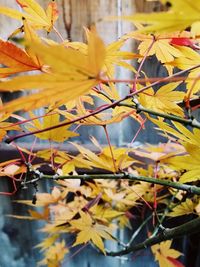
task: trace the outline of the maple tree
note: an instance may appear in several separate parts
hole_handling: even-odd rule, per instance
[[[136,30],[125,35],[109,45],[105,45],[95,28],[85,29],[87,43],[65,41],[54,25],[59,15],[56,1],[51,0],[45,10],[34,0],[16,0],[23,12],[0,6],[0,14],[21,21],[22,26],[8,36],[10,41],[0,40],[0,78],[0,89],[1,93],[23,91],[28,92],[11,101],[4,103],[0,102],[0,141],[9,143],[15,147],[19,153],[19,157],[0,163],[0,177],[7,177],[12,184],[14,190],[10,192],[0,191],[1,195],[12,195],[22,188],[34,185],[34,192],[31,200],[19,200],[18,203],[30,206],[27,215],[10,215],[16,219],[39,220],[44,221],[44,227],[40,230],[46,234],[46,238],[37,246],[43,252],[44,258],[38,265],[59,266],[72,247],[81,245],[81,249],[90,244],[100,253],[109,256],[121,256],[149,247],[160,267],[170,266],[184,266],[178,258],[183,254],[173,248],[172,239],[186,234],[199,232],[200,222],[200,189],[199,185],[200,171],[200,122],[192,115],[199,107],[199,71],[200,67],[199,44],[199,3],[186,0],[159,0],[163,4],[170,3],[169,11],[149,14],[137,14],[120,18],[135,23]],[[130,118],[139,124],[139,128],[131,143],[135,141],[147,120],[151,121],[159,133],[166,137],[167,142],[156,145],[145,144],[139,147],[117,147],[111,144],[107,125],[120,122]],[[89,137],[96,153],[72,139],[79,136],[79,127],[100,126],[105,132],[107,145],[103,146],[93,137]],[[154,55],[166,70],[167,77],[147,77],[143,70],[144,61]],[[141,224],[126,243],[115,235],[116,229],[131,228],[135,217],[135,209],[140,216]],[[187,222],[168,229],[168,218],[181,216],[191,214]],[[53,189],[48,193],[38,192],[38,184],[48,179],[54,181]],[[135,78],[120,80],[116,78],[115,66],[127,70]],[[131,38],[138,42],[137,51],[121,51],[122,46]],[[25,136],[34,136],[35,140],[30,150],[14,141],[18,139],[22,141]],[[38,30],[53,31],[59,36],[60,42],[41,37]],[[35,151],[34,146],[38,140],[46,140],[50,147]],[[109,251],[104,243],[105,241],[116,242],[121,248],[117,251]],[[128,93],[121,98],[118,89],[118,83],[128,84]],[[135,239],[146,226],[146,241],[136,244]],[[12,41],[12,37],[19,34],[23,36],[23,41],[20,46]],[[77,153],[69,153],[64,148],[67,141]],[[36,117],[36,110],[43,107],[43,115]],[[66,236],[74,237],[73,243],[68,246]],[[50,173],[44,172],[47,164],[50,168]],[[138,64],[137,68],[132,63],[133,58]]]

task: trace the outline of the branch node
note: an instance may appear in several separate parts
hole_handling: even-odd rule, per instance
[[[59,174],[55,173],[57,174],[55,174],[52,176],[53,180],[58,180],[59,178]]]

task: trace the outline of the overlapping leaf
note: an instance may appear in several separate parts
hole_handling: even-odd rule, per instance
[[[115,163],[114,165],[113,160],[111,152],[109,147],[104,147],[98,155],[86,148],[80,145],[73,143],[73,144],[80,152],[84,157],[84,158],[90,162],[91,166],[102,169],[115,172],[115,166],[118,170],[122,170],[128,168],[134,162],[138,162],[138,161],[132,158],[127,154],[126,155],[127,149],[125,148],[120,148],[112,147],[112,151]]]
[[[174,47],[170,42],[172,38],[172,36],[176,37],[177,36],[183,35],[183,33],[163,34],[156,34],[154,37],[149,34],[144,34],[136,31],[128,34],[123,37],[126,38],[133,38],[133,39],[141,41],[142,42],[138,45],[138,49],[141,55],[145,55],[145,54],[147,50],[150,46],[152,42],[153,39],[155,39],[152,47],[148,53],[148,56],[155,55],[156,55],[157,59],[162,63],[170,62],[171,61],[176,57],[178,57],[182,55],[183,54],[179,51],[178,47]],[[184,32],[184,36],[189,36],[187,35],[189,34]]]
[[[46,105],[50,103],[58,106],[76,98],[77,97],[88,92],[92,87],[98,84],[98,81],[101,70],[104,63],[105,55],[105,47],[102,40],[100,38],[95,32],[91,32],[88,36],[88,55],[86,56],[79,51],[74,49],[63,47],[63,45],[57,45],[52,47],[37,43],[29,44],[30,49],[40,58],[41,58],[44,64],[48,66],[48,73],[30,76],[24,76],[13,78],[12,80],[0,83],[0,91],[17,91],[22,89],[27,90],[34,89],[34,88],[38,89],[36,93],[31,95],[22,97],[4,105],[3,110],[12,112],[23,109],[28,110],[34,109]]]
[[[122,51],[120,50],[125,43],[126,39],[124,38],[117,41],[111,43],[107,46],[106,47],[105,60],[103,68],[103,70],[109,78],[113,78],[115,65],[117,65],[125,68],[133,72],[135,72],[136,71],[134,67],[130,64],[125,61],[126,60],[131,60],[137,58],[142,58],[142,56],[138,54],[132,53],[134,52]],[[80,51],[86,55],[87,55],[87,46],[80,42],[67,42],[66,45],[67,46],[71,47]],[[90,33],[87,29],[86,32],[88,34]]]
[[[59,151],[55,149],[45,149],[47,150],[42,150],[37,152],[37,157],[41,158],[46,161],[52,161],[60,165],[60,169],[62,169],[62,174],[65,175],[69,174],[71,172],[75,171],[76,167],[77,168],[91,169],[91,162],[83,158],[84,157],[80,154],[79,154],[75,156],[70,155],[63,151]]]

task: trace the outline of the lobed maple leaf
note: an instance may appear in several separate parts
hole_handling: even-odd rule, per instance
[[[65,126],[50,130],[51,131],[46,131],[41,133],[35,134],[35,136],[41,139],[58,142],[62,142],[72,137],[78,136],[78,134],[74,132],[67,130],[70,126],[70,125],[66,126]],[[41,122],[37,119],[32,122],[32,126],[29,126],[28,129],[30,131],[40,130],[59,124],[60,120],[60,115],[56,113],[52,114],[50,113],[49,115],[48,113],[43,117],[43,121]],[[34,114],[32,113],[30,113],[31,117],[34,118]]]
[[[186,199],[186,201],[179,204],[173,208],[171,212],[168,213],[168,216],[174,217],[181,216],[189,214],[194,213],[195,208],[196,206],[195,201],[194,203],[191,199],[187,198],[189,199]]]
[[[175,170],[180,171],[180,177],[179,181],[183,183],[191,182],[195,181],[200,180],[200,160],[199,158],[200,148],[197,149],[193,151],[192,149],[188,155],[180,156],[173,157],[164,161],[168,164]]]
[[[167,241],[162,242],[159,244],[157,244],[151,247],[151,249],[155,257],[155,260],[158,261],[159,265],[159,267],[175,267],[179,266],[180,267],[184,267],[184,266],[181,262],[176,259],[181,256],[181,253],[178,251],[174,249],[170,248],[171,246],[172,241],[170,240]]]
[[[5,161],[0,163],[0,176],[5,176],[12,177],[19,174],[24,173],[26,171],[26,167],[22,165],[21,161],[18,159],[13,159],[11,160]]]
[[[87,213],[80,211],[80,218],[75,220],[71,220],[70,223],[71,227],[75,230],[73,231],[78,231],[78,232],[75,243],[72,245],[74,246],[92,241],[92,243],[96,246],[105,254],[104,244],[102,239],[110,240],[114,240],[111,234],[112,229],[111,228],[98,223],[92,219],[92,217]]]
[[[50,205],[56,203],[64,198],[66,196],[63,196],[61,191],[56,187],[53,187],[53,188],[50,194],[48,193],[37,193],[37,201],[34,205],[31,200],[19,200],[15,202],[20,203],[30,206],[32,206],[41,207]]]
[[[41,158],[46,161],[52,161],[59,166],[59,171],[62,175],[66,175],[70,173],[75,171],[76,167],[77,168],[91,169],[91,162],[83,158],[84,157],[80,154],[79,154],[75,156],[70,155],[67,153],[63,151],[59,151],[55,149],[44,149],[46,150],[41,150],[37,152],[37,157]]]
[[[86,119],[86,123],[88,120],[92,125],[92,121],[93,123],[103,125],[103,121],[106,124],[117,122],[119,122],[124,119],[128,117],[133,119],[135,120],[142,125],[143,123],[143,119],[136,111],[136,110],[131,107],[126,106],[120,107],[121,106],[117,106],[113,108],[111,112],[107,112],[99,114],[98,113],[95,117]],[[113,83],[109,83],[109,86],[102,84],[100,86],[100,91],[95,91],[91,92],[91,95],[96,97],[101,100],[102,100],[107,104],[111,104],[113,100],[119,100],[120,96],[117,88]],[[130,105],[132,104],[132,103],[129,99],[124,102]]]
[[[52,235],[44,239],[44,241],[43,241],[36,246],[37,247],[41,248],[41,250],[45,250],[50,247],[50,246],[54,244],[54,242],[58,239],[59,235],[55,234],[56,235]]]
[[[136,40],[141,41],[140,42],[137,48],[139,51],[140,55],[145,55],[146,51],[151,47],[151,48],[148,52],[148,57],[154,55],[155,55],[160,62],[164,64],[170,74],[172,73],[172,71],[173,67],[169,65],[165,64],[165,63],[173,61],[175,57],[176,58],[182,56],[182,54],[178,46],[173,46],[171,42],[173,38],[171,37],[176,37],[183,36],[187,36],[190,34],[186,32],[181,33],[177,32],[172,34],[156,34],[153,36],[149,34],[139,33],[141,32],[136,31],[126,34],[123,38],[127,39],[132,38]],[[139,28],[140,30],[144,27],[140,26]],[[153,39],[154,41],[152,46],[152,43]],[[138,61],[141,61],[140,57]]]
[[[160,131],[162,131],[171,135],[174,136],[179,139],[179,142],[183,143],[181,144],[188,143],[198,147],[200,143],[200,129],[195,128],[191,131],[184,126],[180,123],[176,122],[173,122],[173,124],[175,127],[175,128],[164,122],[162,121],[164,120],[153,120],[155,119],[151,120],[160,128],[156,128]]]
[[[184,97],[185,93],[183,92],[178,91],[174,91],[174,90],[180,83],[181,82],[177,82],[175,83],[170,83],[165,85],[160,88],[155,93],[153,89],[154,88],[150,88],[143,93],[142,92],[139,96],[139,101],[141,105],[151,110],[154,110],[158,112],[172,114],[179,116],[183,116],[183,112],[182,108],[177,105],[176,102],[182,101]]]
[[[114,219],[115,219],[125,214],[124,213],[124,212],[114,209],[114,207],[105,207],[102,205],[96,205],[90,209],[90,212],[92,212],[93,218],[94,218],[101,221],[107,222],[107,223]]]
[[[120,51],[120,48],[124,45],[125,41],[125,39],[121,39],[117,41],[110,44],[106,47],[106,52],[105,65],[104,67],[108,77],[111,78],[114,76],[114,67],[115,65],[120,66],[131,71],[132,72],[136,72],[135,68],[125,61],[126,60],[130,60],[138,58],[141,58],[141,55],[130,52],[124,51]]]
[[[20,11],[9,8],[8,7],[0,6],[0,14],[2,14],[18,20],[22,20],[22,17],[26,18],[31,24],[34,28],[39,29],[45,29],[49,33],[52,29],[54,24],[58,17],[58,13],[57,4],[55,0],[51,0],[47,7],[46,11],[34,0],[16,0],[16,1],[23,10],[25,12],[20,12]]]
[[[41,66],[41,71],[43,71],[44,65],[42,61],[42,60],[32,48],[28,44],[32,43],[41,44],[41,40],[40,38],[34,30],[30,23],[24,18],[23,19],[23,27],[25,43],[25,49],[27,53],[35,63],[37,65]]]

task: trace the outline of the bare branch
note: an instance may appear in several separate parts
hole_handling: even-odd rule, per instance
[[[174,182],[169,180],[160,179],[151,177],[139,176],[134,175],[127,172],[123,173],[113,174],[93,174],[73,175],[60,176],[58,175],[48,175],[42,174],[38,180],[41,179],[52,179],[56,180],[73,179],[81,179],[85,180],[98,179],[126,179],[132,181],[142,181],[150,183],[162,185],[168,187],[174,188],[176,189],[185,191],[193,194],[200,195],[200,187],[199,187],[192,185],[183,184],[178,182]],[[32,183],[31,179],[25,183]]]
[[[165,229],[164,231],[157,235],[153,237],[147,238],[145,241],[135,245],[128,246],[128,247],[121,250],[115,252],[109,251],[105,254],[108,256],[120,256],[128,254],[143,249],[147,248],[164,241],[167,240],[173,239],[186,235],[196,233],[200,231],[200,217],[197,218],[192,220],[179,226],[169,229]]]

